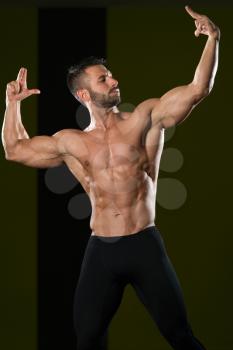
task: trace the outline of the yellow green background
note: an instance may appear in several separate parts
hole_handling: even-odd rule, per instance
[[[207,5],[200,8],[220,26],[222,34],[220,49],[220,64],[214,88],[209,97],[194,110],[187,120],[176,128],[174,136],[164,146],[178,148],[184,156],[184,164],[178,172],[173,174],[160,173],[159,177],[173,177],[179,179],[186,186],[188,194],[186,202],[180,209],[170,211],[157,206],[157,223],[164,238],[169,255],[174,265],[182,285],[189,316],[195,335],[211,350],[233,350],[232,313],[232,242],[232,126],[232,41],[231,32],[232,8],[228,7]],[[107,8],[107,57],[113,73],[119,80],[123,101],[134,105],[147,98],[160,96],[172,87],[190,82],[204,46],[205,37],[194,37],[194,25],[191,18],[185,12],[183,7],[133,7],[120,6]],[[36,170],[6,161],[2,150],[0,158],[1,166],[1,233],[0,237],[1,283],[0,348],[6,350],[20,349],[33,350],[37,348],[37,191]],[[0,107],[2,118],[4,113],[5,86],[8,81],[15,79],[18,69],[25,65],[29,71],[28,82],[31,87],[37,86],[38,49],[37,44],[37,24],[38,8],[2,8],[0,14],[1,72]],[[122,303],[111,325],[109,335],[109,350],[120,350],[155,349],[166,350],[170,348],[160,334],[131,287],[127,287]],[[31,137],[36,134],[37,116],[37,97],[31,97],[23,106],[23,122]]]

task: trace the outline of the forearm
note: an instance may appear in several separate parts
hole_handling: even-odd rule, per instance
[[[209,36],[204,49],[199,63],[196,69],[194,77],[193,82],[200,90],[208,93],[210,92],[213,86],[215,77],[217,70],[218,65],[219,47],[219,37],[217,36]]]
[[[29,138],[29,137],[23,125],[21,120],[20,107],[20,101],[12,101],[8,103],[7,102],[2,129],[2,141],[6,156],[10,154],[13,150],[16,144],[19,139],[24,139]]]

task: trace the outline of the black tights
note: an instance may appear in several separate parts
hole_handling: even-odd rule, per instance
[[[194,337],[188,321],[181,288],[173,267],[166,252],[163,240],[157,228],[154,225],[131,235],[112,237],[90,236],[86,249],[83,261],[79,279],[74,298],[74,326],[77,337],[77,350],[102,350],[105,334],[109,325],[121,302],[125,286],[129,283],[134,288],[136,293],[156,323],[161,333],[174,350],[202,350],[206,348]]]

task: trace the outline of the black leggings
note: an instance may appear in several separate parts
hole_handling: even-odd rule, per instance
[[[162,334],[174,350],[202,350],[206,348],[194,337],[188,321],[181,288],[173,267],[166,252],[163,239],[155,225],[133,234],[122,236],[112,237],[90,236],[86,249],[74,298],[74,326],[77,338],[77,350],[100,350],[104,349],[103,340],[109,325],[121,302],[125,286],[129,283],[134,288],[137,295],[146,308]]]

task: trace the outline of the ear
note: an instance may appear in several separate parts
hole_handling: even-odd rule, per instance
[[[90,100],[90,96],[88,90],[86,89],[80,89],[78,90],[77,90],[76,94],[78,98],[79,99],[84,102],[88,102]]]

